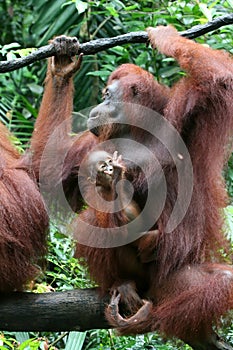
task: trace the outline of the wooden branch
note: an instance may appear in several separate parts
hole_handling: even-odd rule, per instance
[[[104,317],[104,310],[105,304],[109,301],[100,299],[96,289],[86,289],[84,290],[76,290],[60,292],[38,294],[30,293],[21,293],[17,292],[7,295],[1,295],[0,298],[1,307],[0,328],[3,331],[70,331],[72,330],[81,331],[100,328],[105,329],[110,327]]]
[[[82,52],[85,55],[89,55],[120,45],[132,43],[147,43],[148,39],[147,33],[143,31],[139,31],[117,36],[112,38],[106,38],[94,40],[81,44],[80,45],[79,50],[77,54]],[[56,48],[51,44],[42,47],[25,57],[9,61],[2,61],[0,64],[0,73],[9,72],[26,66],[37,61],[50,57],[56,54]],[[209,32],[217,29],[225,25],[233,24],[233,14],[227,14],[229,15],[222,16],[214,20],[203,25],[198,25],[186,31],[180,32],[180,35],[188,38],[192,39]]]
[[[0,331],[10,331],[15,332],[19,331],[28,332],[32,331],[37,332],[43,332],[83,331],[93,329],[106,329],[111,328],[104,317],[104,312],[105,304],[109,303],[108,299],[100,299],[98,295],[97,289],[84,289],[80,290],[74,290],[62,292],[46,293],[41,294],[17,292],[6,295],[0,294],[1,315],[0,320]],[[212,349],[233,350],[233,348],[222,340],[217,342],[217,346]],[[203,343],[203,349],[208,349]]]
[[[212,31],[218,29],[223,26],[233,24],[233,13],[223,16],[219,17],[203,25],[197,25],[193,27],[188,30],[181,32],[180,31],[180,35],[186,37],[190,39],[193,39],[200,36]]]

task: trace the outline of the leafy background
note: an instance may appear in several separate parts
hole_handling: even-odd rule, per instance
[[[36,48],[47,44],[48,40],[57,35],[64,34],[78,37],[81,43],[94,39],[114,36],[134,31],[143,30],[149,26],[173,24],[180,32],[195,25],[204,23],[222,15],[232,12],[233,6],[233,0],[200,1],[196,0],[188,1],[184,0],[168,1],[122,1],[116,0],[110,1],[102,0],[98,1],[32,0],[0,0],[1,31],[0,36],[0,59],[5,60],[26,55]],[[85,57],[81,70],[75,79],[75,89],[74,110],[79,111],[100,102],[101,91],[110,72],[118,65],[127,62],[131,62],[137,64],[153,73],[160,82],[170,85],[176,82],[182,73],[174,60],[165,57],[142,44],[119,46],[97,54]],[[167,342],[155,333],[133,337],[116,337],[113,330],[94,330],[83,333],[76,332],[64,333],[16,333],[0,332],[0,349],[86,349],[183,349],[190,349],[179,341]],[[22,152],[27,147],[38,111],[43,91],[43,82],[46,70],[46,61],[41,61],[32,65],[13,72],[1,75],[0,84],[0,120],[7,125],[14,135],[14,141]],[[72,256],[74,243],[62,234],[53,222],[51,226],[48,262],[48,268],[42,278],[32,283],[27,289],[39,292],[89,287],[94,284],[89,280],[88,273]],[[233,53],[232,25],[223,27],[213,33],[209,33],[197,39],[200,43],[207,44],[216,49],[224,49]],[[225,210],[226,224],[226,230],[230,238],[233,236],[233,208],[232,204],[233,192],[233,156],[224,170],[231,202]],[[225,338],[233,345],[233,329],[225,326],[222,331]],[[79,122],[85,125],[85,117]]]

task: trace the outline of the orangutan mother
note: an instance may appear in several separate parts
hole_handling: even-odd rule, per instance
[[[154,208],[160,204],[160,184],[165,178],[167,190],[160,216],[150,223],[148,230],[154,238],[147,240],[140,246],[129,243],[116,247],[99,247],[77,244],[77,256],[85,257],[89,266],[91,275],[98,283],[102,294],[112,293],[112,301],[105,311],[108,321],[123,334],[136,334],[157,330],[171,337],[178,337],[196,349],[229,349],[212,330],[212,326],[218,324],[222,315],[233,308],[233,267],[224,264],[221,252],[228,249],[228,243],[223,235],[222,208],[228,203],[222,175],[222,171],[233,126],[233,70],[232,59],[226,52],[216,51],[181,37],[172,26],[147,29],[151,44],[162,53],[176,59],[187,75],[171,88],[159,84],[150,73],[132,64],[123,64],[111,74],[103,95],[104,101],[91,111],[88,122],[88,130],[74,139],[70,137],[73,90],[72,78],[81,62],[74,60],[72,51],[78,44],[74,38],[59,37],[52,42],[60,49],[60,54],[50,60],[44,96],[32,141],[34,168],[38,177],[43,154],[44,172],[41,182],[51,187],[62,182],[66,197],[75,212],[80,208],[80,194],[77,180],[79,169],[85,157],[103,141],[118,139],[117,149],[125,161],[125,177],[132,183],[134,190],[133,199],[141,213],[146,206],[150,188],[154,191],[154,204],[150,206],[142,220],[152,220]],[[157,127],[153,126],[151,132],[144,128],[149,107],[150,111],[160,113],[179,133],[189,152],[193,169],[193,189],[190,204],[182,221],[167,234],[167,225],[180,191],[176,162],[162,143],[152,135]],[[95,210],[86,209],[82,214],[90,228],[81,233],[82,226],[77,224],[75,229],[77,235],[93,235],[93,227],[98,227]],[[111,233],[112,228],[107,225],[117,213],[105,213],[105,221],[102,226]],[[123,140],[127,139],[145,147],[126,148]],[[148,149],[159,162],[152,162],[150,157],[145,157],[144,148]],[[142,257],[153,250],[153,259],[145,262]],[[44,152],[47,141],[54,157],[50,157]],[[177,152],[177,156],[184,165],[188,158]],[[63,126],[52,140],[51,135],[62,123]],[[59,164],[59,156],[64,155],[64,164]],[[138,123],[141,117],[142,128]],[[146,175],[141,169],[146,169]]]

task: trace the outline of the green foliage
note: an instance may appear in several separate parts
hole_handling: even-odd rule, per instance
[[[63,333],[55,339],[53,339],[51,343],[44,332],[39,337],[39,334],[23,332],[12,333],[10,332],[7,332],[0,334],[0,350],[12,349],[15,350],[48,350],[46,349],[53,350],[61,349],[68,350],[82,350],[86,335],[86,332],[74,332],[66,333],[68,332]],[[59,348],[56,347],[59,346]]]
[[[43,88],[39,85],[39,81],[37,76],[33,74],[30,68],[25,67],[25,68],[2,75],[0,82],[0,93],[1,97],[0,104],[0,121],[6,124],[8,127],[20,141],[23,146],[29,141],[33,128],[33,120],[37,115],[36,99],[42,94]],[[15,59],[16,54],[25,55],[25,51],[21,50],[8,51],[10,50],[18,48],[19,44],[15,43],[12,44],[0,46],[0,52],[4,58],[11,59]]]
[[[47,44],[48,40],[57,35],[64,34],[79,37],[80,43],[99,38],[111,37],[133,31],[143,30],[149,26],[172,24],[181,32],[198,24],[203,24],[219,16],[232,12],[233,6],[233,0],[204,0],[200,1],[192,0],[159,1],[149,0],[134,1],[130,0],[101,0],[95,1],[67,0],[23,0],[19,2],[10,0],[2,0],[0,6],[1,23],[0,44],[0,58],[5,60],[28,54],[34,48]],[[130,62],[137,64],[153,73],[159,81],[171,85],[183,74],[173,59],[165,57],[142,44],[129,44],[109,49],[108,51],[85,57],[82,67],[75,80],[75,110],[80,110],[99,102],[102,89],[110,72],[117,66],[123,63]],[[74,332],[61,334],[55,333],[5,333],[0,336],[0,349],[48,349],[52,350],[59,349],[75,350],[114,349],[188,349],[189,347],[178,342],[165,342],[156,334],[141,335],[134,337],[117,337],[113,331],[107,330],[96,330],[85,333]],[[10,73],[1,75],[0,86],[0,121],[4,122],[16,136],[13,140],[20,149],[25,146],[30,138],[42,95],[46,66],[45,62],[38,62],[30,66]],[[42,292],[54,290],[59,291],[93,286],[93,282],[89,278],[86,268],[73,258],[74,242],[62,234],[55,225],[51,225],[48,261],[48,268],[43,277],[34,286],[34,292]],[[233,53],[232,25],[223,27],[213,33],[209,33],[197,39],[200,43],[209,45],[214,48],[226,50]],[[233,156],[225,172],[229,193],[233,199]],[[228,236],[233,237],[233,209],[231,205],[225,209]],[[227,328],[228,339],[232,338],[232,330]]]
[[[225,174],[228,190],[230,196],[233,202],[233,154],[232,154],[228,162],[228,166],[225,172]]]
[[[87,332],[86,343],[85,341],[86,346],[84,346],[83,350],[94,350],[99,349],[104,350],[108,350],[112,349],[117,350],[127,350],[125,349],[139,350],[143,349],[169,350],[177,349],[184,350],[188,350],[192,348],[180,341],[166,341],[162,339],[159,335],[150,333],[145,335],[122,337],[116,336],[115,331],[113,330],[95,330],[93,331]]]
[[[13,350],[33,350],[46,349],[43,346],[45,342],[40,339],[33,338],[29,338],[29,333],[19,332],[14,335],[10,333],[1,334],[0,337],[0,350],[12,349]]]
[[[81,350],[83,346],[85,340],[86,334],[86,332],[70,332],[69,335],[66,345],[65,350]]]
[[[231,204],[224,209],[225,219],[225,227],[226,234],[231,241],[233,246],[233,207]]]
[[[80,264],[73,256],[74,254],[75,245],[74,241],[60,232],[55,225],[51,224],[50,231],[49,251],[47,260],[48,262],[48,266],[47,270],[44,275],[42,284],[38,284],[36,291],[39,292],[44,289],[46,290],[49,286],[57,291],[68,290],[79,288],[90,288],[94,286],[94,283],[91,282],[85,265]]]

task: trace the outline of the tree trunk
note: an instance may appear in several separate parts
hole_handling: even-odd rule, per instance
[[[99,298],[98,293],[96,289],[87,289],[83,290],[74,290],[62,292],[46,293],[41,294],[16,292],[8,295],[1,295],[0,308],[1,312],[0,323],[0,329],[3,331],[76,331],[81,331],[98,328],[110,328],[104,317],[104,308],[108,300],[103,300]]]

